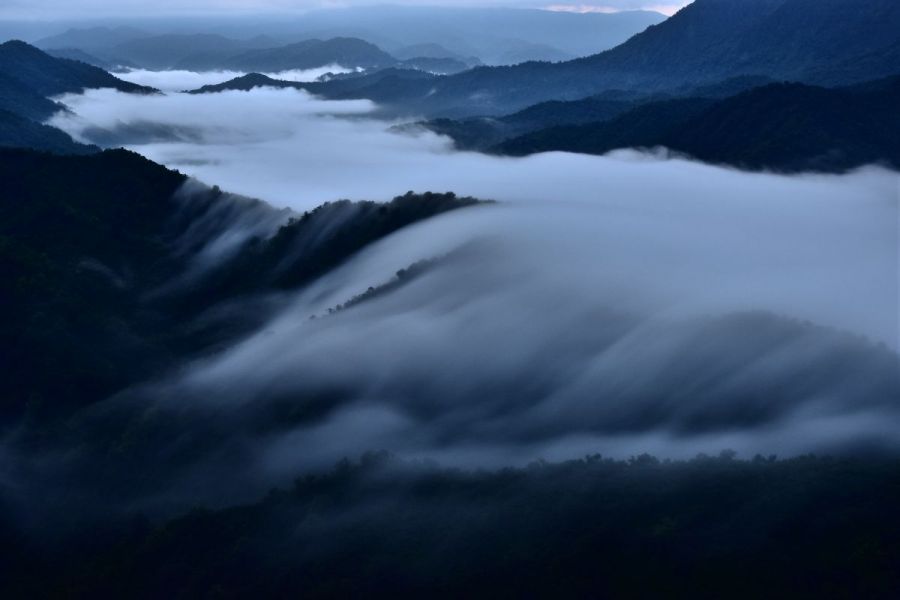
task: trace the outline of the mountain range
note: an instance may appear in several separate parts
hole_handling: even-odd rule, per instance
[[[375,70],[390,67],[416,69],[439,74],[459,73],[481,62],[476,58],[459,56],[436,45],[421,45],[424,57],[408,53],[417,46],[405,47],[402,58],[397,58],[373,44],[359,38],[345,37],[325,39],[311,39],[285,44],[266,36],[257,36],[248,40],[233,39],[217,34],[176,34],[154,35],[144,34],[134,39],[126,39],[108,47],[91,45],[77,46],[59,46],[68,43],[84,43],[84,37],[78,29],[44,41],[42,47],[52,56],[76,60],[112,71],[128,69],[214,71],[219,70],[276,72],[291,70],[313,69],[333,65],[350,69]],[[120,35],[109,35],[112,40],[120,40]]]
[[[32,46],[20,41],[9,41],[0,45],[0,147],[24,147],[64,153],[86,153],[96,151],[95,147],[76,143],[64,132],[42,124],[50,115],[67,108],[51,98],[66,93],[74,93],[93,88],[111,88],[129,93],[152,94],[155,90],[120,80],[102,69],[80,61],[53,57]]]
[[[664,147],[700,160],[746,168],[785,171],[816,171],[839,172],[869,164],[877,164],[900,169],[900,88],[900,76],[856,87],[831,89],[794,83],[769,84],[720,101],[696,98],[649,103],[610,120],[589,124],[550,127],[502,142],[494,150],[506,154],[519,155],[548,151],[562,151],[602,154],[618,148]]]
[[[149,93],[155,91],[149,88],[120,80],[102,69],[74,60],[55,58],[24,42],[14,40],[0,44],[0,74],[11,79],[43,96],[48,96],[79,92],[91,88],[111,88],[130,93]]]
[[[275,72],[296,69],[310,69],[330,65],[339,65],[347,68],[378,69],[396,65],[399,61],[370,42],[354,38],[335,38],[327,40],[312,39],[281,47],[249,51],[227,59],[221,63],[222,68],[240,71],[258,71]]]
[[[88,64],[108,61],[108,48],[124,48],[137,64],[272,72],[340,59],[375,72],[345,74],[314,83],[285,82],[256,72],[193,91],[197,94],[268,87],[309,90],[328,98],[371,98],[382,104],[380,115],[431,119],[411,125],[452,136],[459,147],[513,156],[549,151],[592,153],[659,146],[712,163],[757,170],[839,172],[873,163],[900,170],[900,8],[895,0],[700,0],[610,51],[573,61],[471,69],[455,75],[435,76],[518,47],[533,53],[577,55],[590,44],[577,23],[604,23],[604,16],[514,14],[522,28],[496,28],[497,18],[471,23],[473,49],[451,35],[483,12],[445,9],[356,9],[343,15],[382,15],[383,30],[368,38],[347,18],[342,35],[326,13],[312,13],[303,39],[166,34],[120,29],[67,34],[49,42],[56,57],[18,41],[0,45],[0,385],[0,547],[11,549],[0,565],[0,595],[11,598],[198,597],[451,597],[896,598],[900,549],[900,471],[891,434],[900,379],[896,351],[858,335],[771,312],[720,312],[718,301],[750,288],[756,263],[702,253],[671,253],[676,243],[712,232],[730,255],[733,230],[772,261],[797,259],[821,243],[854,266],[857,220],[876,193],[844,213],[827,210],[843,191],[811,197],[809,213],[762,196],[767,181],[822,192],[833,177],[774,178],[668,163],[661,168],[760,185],[746,193],[747,211],[717,213],[715,186],[705,179],[689,190],[710,198],[686,213],[670,211],[680,196],[664,188],[640,203],[610,186],[613,211],[576,213],[608,223],[606,229],[561,228],[534,212],[526,255],[514,241],[516,210],[572,210],[579,202],[496,207],[451,193],[407,193],[387,202],[337,200],[300,214],[202,184],[132,152],[84,146],[43,122],[62,109],[57,96],[102,86],[137,95],[155,93]],[[633,448],[675,438],[688,454],[714,443],[769,444],[780,427],[851,431],[834,449],[863,457],[735,458],[735,452],[660,461]],[[710,264],[686,284],[715,291],[698,305],[660,288],[666,302],[647,301],[648,319],[602,308],[606,298],[627,293],[615,279],[678,278],[682,255]],[[622,440],[626,461],[601,457],[492,469],[440,468],[430,456],[463,464],[522,462],[545,451],[571,456],[595,443]],[[428,442],[426,460],[407,463],[380,451],[320,468],[334,452],[361,452],[406,433]],[[739,216],[783,215],[787,250],[753,236]],[[488,303],[500,306],[490,319],[531,306],[541,311],[498,329],[495,352],[478,316]],[[564,321],[568,300],[552,289],[557,277],[591,282],[584,309]],[[553,334],[591,352],[549,352],[539,338],[512,335],[546,326]],[[551,288],[530,299],[511,283],[534,277],[552,264]],[[891,218],[873,228],[873,252],[889,247],[894,230]],[[604,243],[558,254],[557,236],[574,243],[588,231]],[[436,336],[474,336],[472,346],[418,344]],[[821,213],[838,238],[800,231]],[[168,99],[195,103],[219,99],[252,104],[253,94]],[[864,186],[893,179],[880,172],[840,178]],[[617,239],[635,239],[633,261],[619,262]],[[804,297],[771,285],[785,306],[800,308]],[[461,250],[441,240],[441,227],[465,233]],[[657,204],[662,208],[651,228],[629,227]],[[855,433],[878,421],[885,445]],[[388,359],[376,364],[347,358],[347,349]],[[417,338],[409,353],[395,352],[401,332]],[[479,229],[480,210],[501,227]],[[432,355],[431,367],[416,366],[413,354]],[[659,223],[668,220],[685,234],[677,238]],[[890,197],[872,215],[892,215]],[[509,423],[518,412],[527,416],[518,432]],[[551,353],[562,369],[543,372]],[[644,270],[654,256],[664,261],[658,271]],[[298,143],[321,144],[323,137],[305,136]],[[534,347],[538,361],[513,346]],[[571,409],[575,427],[558,417]],[[840,412],[843,400],[860,411]]]
[[[377,7],[349,7],[310,11],[300,17],[269,19],[248,17],[238,20],[194,19],[191,25],[168,24],[168,30],[145,21],[110,27],[75,28],[37,41],[36,45],[45,49],[77,48],[104,59],[128,59],[124,55],[116,56],[115,47],[140,40],[174,34],[186,39],[195,34],[215,34],[231,40],[225,44],[250,44],[258,48],[274,47],[292,44],[304,39],[359,38],[377,45],[401,61],[413,58],[453,58],[468,63],[510,64],[533,60],[563,60],[592,54],[611,48],[651,25],[661,22],[665,17],[659,13],[647,11],[630,11],[613,14],[491,8],[381,5]],[[405,49],[434,45],[448,49],[451,56],[432,56],[428,53],[410,55]],[[160,56],[168,52],[161,46]]]
[[[594,455],[561,463],[538,461],[519,468],[443,468],[433,461],[406,462],[383,452],[366,453],[356,462],[342,460],[329,471],[303,475],[241,504],[156,512],[128,500],[164,496],[169,481],[209,481],[198,476],[193,459],[214,451],[229,461],[256,440],[329,415],[341,389],[300,396],[272,387],[245,404],[229,404],[212,395],[205,411],[173,392],[151,402],[140,395],[141,383],[222,349],[224,343],[242,338],[279,308],[278,291],[301,289],[393,233],[449,211],[478,210],[478,201],[449,194],[407,194],[387,203],[337,201],[300,215],[190,182],[183,176],[124,149],[74,157],[5,148],[0,155],[0,267],[8,292],[0,296],[0,426],[7,441],[4,458],[26,484],[0,486],[0,544],[16,549],[4,563],[16,576],[0,578],[3,597],[246,597],[290,597],[300,588],[308,598],[365,595],[415,597],[435,589],[454,597],[497,595],[587,597],[602,591],[614,597],[640,588],[654,596],[758,598],[776,588],[795,597],[852,596],[863,587],[871,598],[891,598],[899,580],[890,558],[900,552],[900,522],[890,518],[900,498],[896,457],[757,457],[739,461],[732,450],[687,460],[660,460],[644,453],[621,461]],[[896,390],[895,354],[854,337],[774,315],[731,315],[722,319],[744,322],[741,331],[764,340],[823,348],[837,370],[873,367],[886,391]],[[776,397],[816,384],[834,390],[833,373],[824,370],[764,389]],[[347,300],[352,307],[411,283],[428,264],[402,269],[390,283]],[[715,350],[700,331],[690,341],[707,360]],[[712,368],[713,382],[733,377],[733,370]],[[138,396],[109,396],[130,386]],[[211,480],[233,475],[213,472]]]
[[[892,0],[697,0],[667,20],[600,54],[562,63],[529,63],[506,67],[481,67],[452,76],[408,86],[402,94],[360,80],[351,91],[338,82],[308,84],[310,91],[331,98],[366,98],[390,105],[396,112],[437,117],[493,116],[507,114],[548,100],[576,100],[615,89],[663,92],[708,85],[739,76],[755,76],[825,85],[846,85],[890,76],[900,72],[900,4]]]
[[[873,163],[900,169],[900,118],[895,107],[900,105],[900,75],[853,86],[830,88],[794,83],[762,83],[752,79],[698,88],[686,96],[659,94],[644,97],[611,93],[571,102],[547,102],[501,118],[475,118],[458,121],[442,118],[404,128],[420,126],[452,138],[458,147],[516,156],[553,151],[599,154],[622,148],[665,148],[700,160],[748,169],[838,172]],[[734,94],[743,84],[750,87]]]
[[[403,227],[438,214],[476,204],[476,200],[448,194],[407,194],[387,204],[335,202],[300,216],[261,203],[197,185],[183,193],[188,178],[129,151],[115,150],[83,156],[54,156],[28,150],[0,149],[0,179],[6,183],[0,192],[0,268],[9,286],[3,297],[0,329],[3,339],[16,342],[0,347],[0,429],[29,412],[33,418],[55,419],[212,348],[258,324],[269,313],[262,304],[239,317],[224,310],[217,319],[215,309],[239,298],[252,302],[256,296],[305,285],[365,247]],[[198,268],[222,236],[232,236],[238,222],[245,223],[250,234],[210,266]],[[339,221],[340,227],[324,227]]]

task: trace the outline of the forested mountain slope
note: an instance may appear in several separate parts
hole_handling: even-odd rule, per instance
[[[779,80],[787,79],[810,83],[849,84],[897,74],[900,70],[896,49],[900,38],[900,4],[888,0],[698,0],[664,22],[651,27],[617,47],[597,55],[562,63],[528,63],[511,67],[479,68],[453,76],[420,82],[398,95],[380,87],[360,85],[352,91],[330,83],[310,84],[309,90],[331,97],[363,97],[393,105],[397,111],[412,114],[453,117],[510,113],[542,101],[579,99],[615,88],[653,92],[700,86],[739,76],[762,76]]]

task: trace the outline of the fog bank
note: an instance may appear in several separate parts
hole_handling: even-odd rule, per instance
[[[375,448],[463,465],[498,465],[600,452],[618,457],[647,451],[676,458],[729,447],[746,454],[900,450],[900,369],[898,365],[898,177],[875,167],[842,176],[750,174],[664,156],[624,152],[605,157],[550,154],[513,159],[454,152],[449,141],[433,134],[403,135],[389,132],[390,124],[368,118],[371,103],[321,101],[294,90],[259,90],[208,95],[129,96],[106,90],[63,98],[76,113],[58,115],[53,122],[86,141],[124,145],[221,187],[301,211],[336,198],[383,200],[407,190],[444,190],[502,201],[428,220],[384,239],[311,285],[284,297],[282,307],[259,332],[182,371],[113,399],[86,419],[102,429],[111,417],[152,414],[174,429],[162,439],[186,434],[204,450],[174,470],[164,470],[168,489],[216,495],[255,489]],[[397,280],[396,272],[425,260],[414,273]]]

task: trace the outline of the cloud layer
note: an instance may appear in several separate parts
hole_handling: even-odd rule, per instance
[[[686,237],[654,252],[645,251],[650,265],[667,263],[666,252],[679,253],[700,244],[700,248],[683,259],[683,265],[701,271],[689,285],[695,288],[712,276],[727,276],[734,271],[716,266],[716,257],[732,254],[740,273],[758,277],[764,284],[732,293],[733,301],[758,309],[755,298],[796,289],[803,298],[797,301],[809,315],[895,345],[897,234],[897,175],[874,168],[847,176],[785,176],[745,173],[678,160],[625,152],[606,157],[553,153],[517,159],[454,152],[448,139],[426,132],[410,135],[390,132],[391,123],[365,118],[374,106],[366,101],[322,101],[296,90],[259,89],[206,95],[133,96],[109,90],[88,91],[85,95],[62,97],[75,113],[60,113],[52,122],[84,141],[110,145],[126,145],[162,163],[180,169],[210,184],[301,212],[337,198],[386,200],[407,190],[447,191],[508,202],[582,206],[600,215],[628,209],[642,216],[647,224],[673,219]],[[827,281],[828,288],[807,289],[808,282]],[[641,236],[656,245],[653,227]],[[609,220],[597,217],[597,228]],[[854,318],[836,318],[841,312]]]
[[[54,122],[86,141],[126,145],[210,183],[299,211],[339,198],[383,200],[409,189],[458,192],[502,201],[498,205],[467,209],[419,224],[385,239],[304,290],[288,296],[266,326],[247,339],[164,380],[125,393],[86,418],[85,432],[123,417],[141,423],[162,419],[169,431],[147,439],[190,440],[203,450],[173,468],[153,463],[165,479],[164,494],[231,498],[376,447],[457,464],[503,464],[600,452],[619,456],[647,451],[674,457],[731,447],[744,454],[898,448],[900,373],[898,366],[898,175],[874,168],[843,176],[750,174],[657,155],[627,152],[605,157],[550,154],[514,159],[455,152],[444,137],[391,133],[390,124],[368,118],[369,102],[322,102],[296,90],[260,90],[209,95],[130,96],[107,90],[63,98],[76,113],[58,115]],[[371,288],[370,299],[329,315],[329,311]],[[395,281],[396,271],[429,260],[414,277]],[[178,454],[153,447],[146,456]]]

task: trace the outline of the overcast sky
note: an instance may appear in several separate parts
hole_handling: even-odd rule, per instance
[[[252,12],[270,12],[301,11],[320,8],[385,4],[467,6],[501,6],[523,8],[543,8],[581,12],[612,12],[620,10],[644,9],[655,10],[670,14],[691,1],[688,0],[452,0],[332,0],[0,0],[0,19],[33,19],[76,18],[91,19],[111,16],[124,17],[155,16],[213,13],[220,14],[232,14]]]

